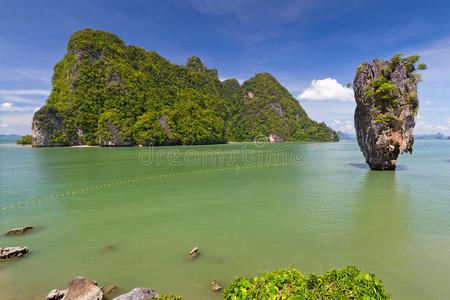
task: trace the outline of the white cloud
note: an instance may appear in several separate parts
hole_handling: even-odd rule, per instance
[[[42,96],[46,96],[50,95],[50,91],[49,90],[33,89],[28,90],[22,89],[18,90],[0,90],[0,95],[25,95]]]
[[[16,134],[23,135],[31,133],[31,126],[32,122],[33,114],[32,112],[15,112],[17,113],[12,113],[0,114],[0,123],[4,126],[0,126],[0,134]]]
[[[18,90],[0,90],[0,101],[8,103],[25,103],[39,105],[45,102],[45,97],[49,96],[50,92],[49,90],[33,89],[22,89]]]
[[[13,103],[7,102],[0,104],[0,112],[22,112],[31,111],[35,111],[40,108],[39,107],[23,106],[15,106]]]
[[[35,79],[49,83],[51,82],[51,78],[48,73],[49,72],[45,72],[33,70],[27,70],[15,69],[16,72],[20,74],[30,78]]]
[[[435,134],[439,132],[444,134],[446,135],[450,135],[450,117],[447,116],[443,122],[437,123],[429,123],[427,120],[426,116],[422,115],[418,115],[416,119],[415,133],[420,134]]]
[[[27,125],[31,127],[32,120],[33,116],[34,113],[18,113],[16,114],[0,114],[0,122],[4,124],[6,124],[10,127],[12,126],[23,125]]]
[[[0,106],[0,111],[8,111],[12,109],[12,103],[2,103]]]
[[[342,132],[354,134],[355,132],[353,124],[353,122],[349,120],[335,120],[329,124],[334,130],[338,131],[342,131]]]
[[[24,103],[35,104],[41,100],[37,99],[32,99],[20,96],[12,95],[0,95],[0,101],[10,102],[19,103]]]
[[[345,87],[338,83],[336,79],[330,78],[326,78],[321,80],[313,80],[310,86],[299,95],[297,97],[298,100],[330,100],[349,101],[353,101],[353,89]]]

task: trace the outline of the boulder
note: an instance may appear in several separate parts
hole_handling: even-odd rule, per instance
[[[59,300],[63,299],[65,295],[67,292],[67,290],[60,290],[54,289],[47,295],[46,300]]]
[[[212,290],[216,292],[222,290],[223,288],[216,280],[212,280],[211,282],[211,286]]]
[[[113,250],[114,246],[108,245],[107,245],[102,249],[105,251],[109,251]]]
[[[96,282],[90,279],[80,276],[79,276],[72,280],[68,283],[68,287],[67,292],[62,300],[103,300],[103,294],[102,290],[98,287]]]
[[[0,248],[0,260],[4,260],[11,259],[19,258],[25,255],[29,252],[29,248],[27,247],[9,247],[5,248]]]
[[[151,299],[157,297],[158,297],[158,295],[153,289],[147,288],[136,288],[125,294],[119,296],[115,298],[112,299],[115,300],[140,300]]]
[[[199,255],[199,249],[200,248],[196,247],[190,251],[189,254],[188,258],[191,259]]]
[[[5,236],[16,235],[24,234],[25,233],[35,228],[31,226],[26,226],[24,227],[12,229],[5,233]]]

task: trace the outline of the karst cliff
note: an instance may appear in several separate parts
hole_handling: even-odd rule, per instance
[[[241,85],[234,79],[219,81],[217,70],[207,68],[198,57],[189,58],[186,65],[173,64],[156,53],[135,46],[127,45],[116,35],[99,30],[85,29],[73,34],[68,43],[67,52],[62,60],[55,65],[52,80],[52,91],[45,105],[34,114],[32,126],[32,146],[100,145],[105,146],[201,144],[222,143],[229,141],[251,141],[262,135],[273,141],[337,141],[338,137],[332,129],[309,118],[297,100],[269,73],[259,73]]]
[[[417,92],[417,84],[420,80],[420,74],[416,74],[416,62],[420,58],[416,55],[404,58],[399,54],[388,61],[383,61],[376,59],[369,63],[365,62],[359,66],[353,84],[356,106],[354,118],[357,140],[367,163],[373,170],[392,170],[396,168],[396,161],[399,155],[405,153],[412,153],[414,140],[413,131],[415,124],[414,120],[417,114],[419,103]],[[426,69],[426,65],[419,63],[417,69]]]

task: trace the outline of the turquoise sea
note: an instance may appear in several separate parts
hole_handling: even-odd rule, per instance
[[[210,282],[214,278],[224,285],[239,276],[253,276],[259,273],[292,266],[304,272],[320,272],[353,264],[363,271],[376,274],[394,299],[447,299],[450,295],[450,140],[417,140],[412,154],[399,157],[397,171],[372,171],[367,168],[355,140],[336,143],[231,144],[223,145],[140,148],[34,148],[0,143],[0,233],[19,226],[31,225],[39,228],[26,235],[0,238],[0,246],[29,246],[30,254],[22,259],[0,263],[0,299],[42,299],[54,288],[64,289],[68,281],[79,275],[90,277],[103,286],[116,285],[118,295],[138,286],[154,288],[158,293],[176,293],[188,299],[220,299],[221,295],[210,291]],[[193,260],[187,260],[187,252],[198,246],[201,254]]]

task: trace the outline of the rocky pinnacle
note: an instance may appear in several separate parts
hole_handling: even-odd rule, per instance
[[[372,170],[392,170],[396,168],[396,161],[399,154],[412,153],[414,140],[413,131],[415,124],[414,119],[417,113],[419,103],[417,93],[417,83],[420,78],[420,74],[415,74],[415,63],[418,59],[418,55],[405,58],[397,55],[387,62],[376,59],[369,63],[365,62],[358,67],[353,85],[356,104],[356,108],[354,117],[357,139],[366,161]]]

